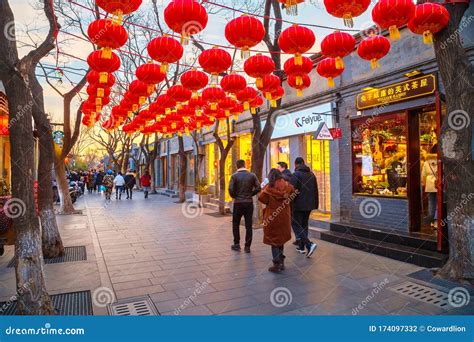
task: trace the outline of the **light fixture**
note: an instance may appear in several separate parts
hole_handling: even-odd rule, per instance
[[[362,88],[362,91],[366,92],[377,89],[371,86],[367,86],[369,87]]]
[[[416,76],[424,74],[423,73],[423,72],[417,69],[416,69],[412,71],[410,71],[404,74],[404,76],[408,77],[406,78],[411,78]]]

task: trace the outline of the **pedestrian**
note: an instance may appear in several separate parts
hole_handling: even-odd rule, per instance
[[[101,171],[99,171],[96,176],[95,181],[95,187],[97,187],[97,190],[100,195],[101,192],[101,188],[103,184],[104,173]]]
[[[127,195],[126,199],[132,199],[133,193],[133,189],[136,183],[136,179],[134,173],[129,169],[126,174],[124,178],[125,182],[125,186],[126,194]]]
[[[144,192],[144,198],[147,199],[148,197],[149,192],[151,188],[151,177],[148,170],[141,176],[140,181],[141,187],[143,188]]]
[[[121,200],[122,190],[125,184],[125,182],[124,177],[123,177],[121,172],[118,172],[118,173],[114,179],[114,184],[116,192],[116,200]]]
[[[430,224],[431,228],[437,228],[437,176],[438,172],[437,167],[437,143],[431,149],[429,154],[427,154],[425,162],[423,164],[421,176],[422,184],[424,187],[424,192],[427,193],[428,199],[428,214],[423,220],[428,224]]]
[[[260,192],[261,188],[260,183],[256,175],[248,171],[245,167],[245,160],[239,160],[236,162],[237,172],[231,176],[228,188],[229,193],[234,202],[233,209],[233,217],[232,221],[233,231],[234,243],[231,247],[232,250],[237,251],[241,251],[240,242],[240,224],[242,216],[244,217],[246,230],[245,243],[245,252],[249,254],[252,241],[252,222],[254,206],[252,197]]]
[[[295,170],[291,178],[291,183],[296,191],[296,195],[293,201],[293,205],[292,226],[299,244],[296,249],[299,253],[304,254],[309,257],[313,254],[318,245],[310,241],[309,236],[309,219],[311,211],[318,208],[319,205],[317,181],[315,176],[308,166],[306,166],[303,158],[299,157],[295,159]]]
[[[88,193],[91,194],[94,189],[94,174],[92,170],[87,174],[87,185]]]
[[[277,163],[277,165],[276,169],[281,172],[283,179],[287,181],[288,182],[290,182],[292,174],[290,170],[288,168],[288,164],[285,162],[281,161]]]
[[[268,269],[271,272],[278,273],[284,270],[284,244],[291,239],[291,202],[295,189],[289,182],[284,179],[283,175],[279,170],[274,168],[268,175],[269,182],[258,196],[258,200],[265,205],[263,213],[263,231],[264,229],[263,243],[271,246],[273,266]]]
[[[113,171],[109,169],[107,172],[107,173],[103,178],[100,186],[102,186],[106,189],[104,191],[106,199],[106,200],[110,201],[111,197],[112,189],[113,191],[114,180]]]

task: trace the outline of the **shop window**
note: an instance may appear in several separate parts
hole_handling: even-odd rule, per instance
[[[278,162],[286,162],[289,166],[290,164],[290,150],[289,139],[282,139],[280,140],[276,140],[271,142],[270,151],[271,149],[271,168],[274,168]]]
[[[352,121],[352,143],[353,165],[353,190],[354,194],[372,195],[394,197],[407,197],[407,120],[405,112],[399,114],[395,114],[375,116]]]
[[[325,140],[315,140],[312,135],[306,135],[306,141],[307,163],[311,168],[317,179],[319,194],[319,211],[326,213],[330,213],[330,160],[329,141]]]
[[[239,158],[245,160],[246,164],[246,167],[250,169],[251,168],[252,148],[252,138],[251,134],[245,134],[239,137]]]
[[[207,165],[207,174],[208,184],[210,185],[214,185],[216,180],[216,170],[215,161],[216,163],[215,155],[215,151],[214,144],[208,144],[207,146],[206,144]]]
[[[194,178],[195,170],[195,162],[194,155],[192,152],[188,152],[187,154],[186,152],[186,183],[188,187],[193,187],[195,182],[195,176]]]

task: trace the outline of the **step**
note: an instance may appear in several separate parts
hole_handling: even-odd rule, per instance
[[[202,205],[204,205],[204,207],[212,210],[218,212],[219,210],[219,206],[220,205],[209,202],[206,202]],[[225,206],[225,213],[231,213],[230,208],[227,206]]]
[[[369,239],[387,242],[388,243],[421,249],[434,252],[437,252],[437,242],[435,238],[431,237],[412,234],[402,232],[381,230],[372,228],[357,227],[340,223],[330,223],[330,230],[338,233],[347,234]]]
[[[441,267],[447,260],[447,255],[436,252],[401,245],[355,236],[350,234],[346,234],[333,231],[326,232],[321,232],[321,240],[327,241],[347,247],[364,251],[378,255],[424,267],[429,268]]]
[[[158,194],[172,198],[178,198],[179,196],[179,194],[174,192],[170,192],[165,190],[157,190],[157,192]]]

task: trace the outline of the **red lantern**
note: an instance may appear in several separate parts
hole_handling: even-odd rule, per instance
[[[229,53],[226,51],[217,47],[212,47],[214,48],[203,51],[199,56],[198,60],[200,65],[204,70],[212,75],[211,82],[216,82],[218,74],[225,72],[232,64],[232,59]]]
[[[130,83],[129,88],[128,88],[131,95],[137,97],[138,95],[138,101],[139,105],[143,105],[146,101],[147,97],[150,95],[148,91],[149,91],[148,85],[147,84],[143,82],[138,80],[135,80]]]
[[[326,9],[328,13],[335,17],[343,18],[345,26],[349,27],[353,27],[353,17],[359,16],[367,10],[372,0],[324,0],[324,4]]]
[[[168,96],[176,101],[176,105],[178,109],[181,108],[182,103],[186,102],[191,98],[192,92],[181,84],[177,84],[172,86],[166,91]]]
[[[221,80],[220,84],[223,90],[226,92],[234,95],[245,88],[247,85],[247,83],[244,77],[240,75],[233,73],[230,74],[225,76],[221,79]]]
[[[148,84],[148,93],[152,93],[154,89],[154,85],[159,83],[163,81],[166,77],[166,73],[162,72],[160,65],[153,63],[146,63],[137,67],[136,72],[136,77],[142,82]]]
[[[306,57],[302,57],[302,63],[299,65],[296,64],[296,58],[291,58],[286,61],[284,65],[284,69],[285,73],[289,76],[294,76],[296,81],[298,85],[301,85],[303,81],[302,80],[303,77],[310,73],[313,67],[313,63],[311,59]]]
[[[93,84],[89,84],[86,90],[88,94],[88,95],[96,97],[109,97],[111,92],[110,88],[101,87],[97,85]]]
[[[302,62],[302,54],[305,53],[311,49],[315,43],[316,39],[313,31],[306,27],[297,25],[296,24],[284,30],[280,35],[278,40],[278,44],[282,51],[286,53],[295,55],[295,63],[299,66]]]
[[[91,117],[88,115],[84,115],[86,116],[83,116],[82,120],[82,124],[88,127],[90,127],[91,121]]]
[[[104,82],[100,82],[100,73],[94,70],[91,70],[87,75],[87,82],[90,84],[95,84],[104,87],[112,87],[115,83],[115,78],[113,74],[108,74],[107,76],[107,80]]]
[[[228,96],[226,96],[225,99],[219,102],[219,108],[220,108],[225,111],[226,115],[229,116],[230,116],[230,111],[235,105],[237,103],[236,100],[235,100]]]
[[[232,109],[231,108],[230,114],[234,116],[234,120],[237,120],[239,115],[243,113],[244,111],[244,106],[239,102],[238,101]]]
[[[350,34],[345,32],[335,31],[324,38],[321,43],[321,51],[323,55],[336,59],[336,67],[342,69],[344,68],[344,64],[342,58],[350,54],[354,50],[356,42],[354,37]]]
[[[374,22],[383,29],[388,29],[392,40],[396,40],[400,39],[399,28],[406,25],[413,16],[415,12],[415,5],[412,0],[380,0],[374,7],[372,11],[372,17]]]
[[[357,49],[357,53],[362,59],[369,60],[371,63],[372,70],[380,66],[378,61],[386,55],[387,55],[390,49],[390,41],[383,36],[379,35],[372,35],[368,37],[361,41]]]
[[[270,101],[270,105],[272,108],[276,108],[277,106],[277,101],[281,99],[284,95],[285,92],[283,87],[280,86],[273,91],[272,90]]]
[[[413,33],[423,35],[423,40],[425,44],[432,44],[433,40],[432,35],[442,30],[449,22],[449,12],[442,5],[434,3],[424,3],[422,4],[416,5],[414,15],[408,23],[408,27]]]
[[[250,105],[249,104],[254,98],[258,96],[258,91],[251,87],[247,87],[241,91],[237,94],[237,99],[241,102],[242,102],[244,106],[244,110],[248,110],[250,109]]]
[[[263,93],[264,93],[266,99],[270,101],[271,93],[271,92],[278,88],[281,84],[281,81],[279,77],[273,74],[269,74],[271,75],[265,75],[262,79],[262,86],[257,88]]]
[[[88,29],[88,36],[92,43],[102,48],[102,56],[105,58],[111,58],[111,49],[118,49],[124,45],[128,41],[128,36],[127,32],[124,27],[108,19],[98,19],[89,24]]]
[[[303,95],[303,90],[309,88],[311,84],[311,80],[309,76],[308,75],[304,75],[301,79],[297,81],[297,77],[295,76],[289,76],[287,81],[289,86],[297,90],[297,96],[300,97]]]
[[[223,89],[217,86],[210,86],[212,87],[205,88],[202,93],[202,97],[204,101],[210,104],[210,109],[215,110],[216,109],[218,104],[226,98],[225,91],[224,93]]]
[[[209,81],[208,76],[204,72],[194,69],[185,72],[181,75],[180,80],[182,85],[188,89],[193,92],[193,97],[197,97],[197,91],[207,86]]]
[[[176,104],[176,100],[175,100],[166,94],[160,94],[155,100],[156,103],[160,106],[164,108],[165,108],[165,113],[167,116],[170,112],[171,114],[171,108],[175,106]]]
[[[297,7],[298,4],[304,2],[304,0],[277,0],[281,3],[285,5],[286,11],[288,15],[296,15],[298,14]]]
[[[8,136],[9,134],[9,119],[8,115],[0,115],[0,135],[3,136]]]
[[[265,35],[265,29],[261,21],[260,21],[254,17],[246,15],[242,15],[242,16],[235,18],[228,23],[225,28],[225,36],[229,43],[241,50],[243,59],[249,56],[249,49],[259,44],[263,39]]]
[[[319,62],[316,68],[316,70],[319,75],[328,79],[328,86],[330,87],[334,87],[334,78],[342,74],[344,70],[344,68],[340,69],[341,68],[337,68],[337,63],[335,58],[332,58],[328,57]]]
[[[270,74],[274,71],[275,67],[275,63],[270,57],[259,54],[250,57],[245,61],[244,66],[244,71],[251,77],[256,79],[256,84],[257,88],[262,85],[262,78],[266,75]]]
[[[96,5],[101,8],[105,11],[112,14],[116,16],[119,23],[122,21],[122,16],[131,13],[135,11],[141,6],[142,0],[96,0]]]
[[[149,56],[153,59],[161,63],[161,72],[168,72],[168,64],[176,62],[180,60],[183,55],[184,50],[181,44],[175,39],[168,36],[163,36],[155,38],[149,42],[147,48]]]
[[[87,62],[90,68],[100,73],[99,80],[100,83],[104,83],[108,82],[108,75],[116,71],[120,68],[120,60],[118,56],[113,52],[111,52],[111,58],[106,58],[102,57],[101,51],[97,50],[89,54],[88,59],[87,57]]]
[[[155,120],[156,116],[152,111],[148,109],[143,109],[145,110],[141,110],[138,115],[144,120],[146,121],[150,121]]]
[[[181,43],[187,43],[189,37],[202,31],[207,26],[208,20],[208,16],[205,8],[198,2],[194,0],[175,0],[170,2],[164,11],[164,18],[167,25],[175,32],[181,35]]]
[[[206,104],[201,95],[197,95],[199,96],[193,97],[190,99],[188,104],[191,109],[194,109],[196,116],[201,116],[202,114],[202,110],[203,108]]]
[[[249,102],[249,106],[250,108],[251,114],[256,114],[256,112],[257,108],[261,107],[264,103],[264,101],[262,97],[260,96],[256,96],[253,100]]]

